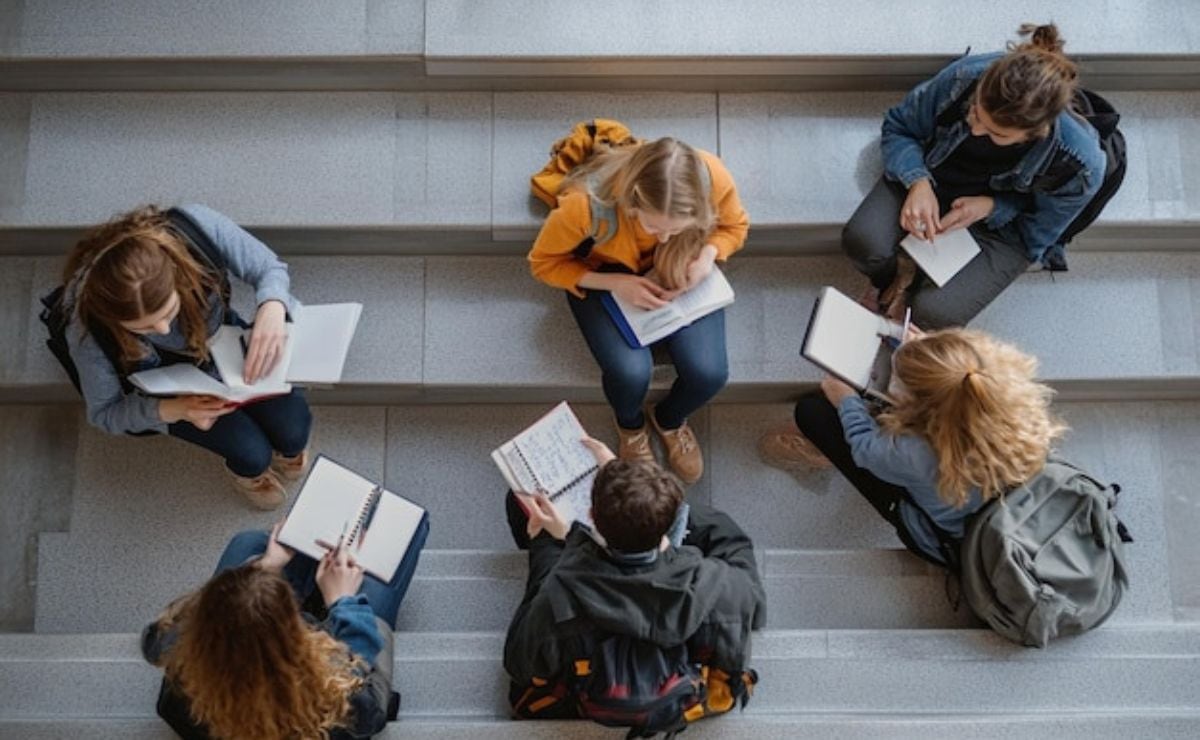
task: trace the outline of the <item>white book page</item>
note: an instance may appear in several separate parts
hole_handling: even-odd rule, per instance
[[[404,556],[425,512],[422,508],[398,495],[385,490],[367,530],[358,537],[351,550],[357,561],[370,573],[385,583],[390,581]]]
[[[903,329],[901,325],[875,314],[832,287],[825,287],[821,291],[802,353],[808,359],[862,391],[870,388],[883,336],[899,338]]]
[[[493,453],[493,457],[509,484],[515,491],[533,493],[541,490],[549,495],[566,518],[589,522],[591,487],[597,468],[596,459],[580,439],[587,434],[567,404],[563,402],[512,440],[504,444]]]
[[[694,288],[681,294],[662,308],[649,310],[639,308],[622,300],[614,294],[613,297],[641,345],[646,346],[673,333],[698,319],[734,302],[734,293],[728,281],[720,270],[714,267],[709,276]]]
[[[291,331],[293,345],[286,380],[297,383],[336,383],[341,380],[345,363],[362,311],[362,303],[343,303],[337,304],[304,305],[298,308]]]
[[[253,384],[247,384],[243,381],[245,358],[242,347],[242,339],[249,343],[251,331],[223,324],[209,340],[208,344],[211,356],[225,385],[237,392],[247,391],[258,395],[273,394],[285,394],[291,391],[291,386],[285,379],[291,359],[293,342],[290,338],[285,342],[283,353],[270,373],[259,379]]]
[[[981,251],[977,243],[965,227],[937,235],[932,241],[924,241],[910,234],[903,239],[900,244],[927,275],[941,288]]]
[[[327,550],[315,543],[318,538],[333,545],[344,530],[348,536],[355,524],[365,501],[376,486],[373,482],[323,456],[318,456],[312,466],[279,534],[280,542],[315,559],[322,558]]]

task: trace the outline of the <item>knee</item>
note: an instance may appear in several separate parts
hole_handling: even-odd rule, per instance
[[[236,475],[244,477],[255,477],[267,471],[272,461],[272,452],[271,445],[264,440],[247,440],[233,448],[225,456],[226,466]]]
[[[955,310],[950,301],[942,299],[935,290],[923,290],[910,297],[910,306],[912,313],[912,323],[923,330],[928,331],[934,331],[946,328],[964,326],[975,313],[966,316],[962,310]]]
[[[813,432],[821,426],[829,416],[832,406],[821,391],[817,390],[804,395],[797,401],[794,411],[794,417],[797,428],[806,437],[810,439],[814,436]]]
[[[729,377],[728,361],[726,355],[722,354],[716,357],[705,357],[703,361],[677,365],[677,371],[688,385],[698,390],[714,395],[718,392],[727,384]]]
[[[858,220],[852,219],[843,226],[841,234],[841,246],[846,255],[855,260],[865,260],[874,255],[879,251],[876,247],[875,242],[868,230]]]
[[[235,553],[245,559],[266,551],[269,539],[269,533],[262,530],[246,530],[238,533],[232,537],[226,548],[226,553]]]
[[[653,369],[650,353],[646,352],[634,354],[623,357],[602,367],[602,372],[607,383],[627,392],[643,394],[648,390]]]

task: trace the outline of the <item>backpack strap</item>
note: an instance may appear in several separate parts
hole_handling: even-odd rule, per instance
[[[171,228],[182,237],[190,252],[201,259],[210,272],[217,276],[224,313],[230,314],[231,288],[227,266],[223,253],[189,215],[179,208],[170,208],[165,215]]]

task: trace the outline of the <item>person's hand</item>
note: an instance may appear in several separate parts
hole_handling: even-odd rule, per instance
[[[244,383],[252,384],[272,371],[282,356],[285,341],[287,341],[286,318],[286,308],[283,303],[277,300],[270,300],[265,302],[258,308],[252,330],[244,364]]]
[[[907,328],[903,342],[912,341],[921,338],[926,333],[914,324],[910,323]]]
[[[188,395],[162,399],[159,403],[159,415],[161,420],[169,424],[182,421],[186,421],[202,431],[208,431],[218,418],[235,410],[235,404],[213,396],[197,395]]]
[[[939,215],[939,205],[930,181],[924,178],[915,182],[910,188],[901,210],[899,223],[902,229],[926,241],[930,240],[942,230]]]
[[[633,275],[622,275],[610,291],[625,302],[642,309],[651,310],[664,307],[675,294],[651,279],[645,277]]]
[[[275,524],[271,530],[266,550],[256,563],[260,569],[279,573],[290,562],[294,555],[294,551],[284,546],[278,542],[278,535],[283,525],[283,520]]]
[[[969,196],[957,198],[952,202],[950,211],[940,220],[940,232],[946,232],[967,227],[991,215],[994,205],[994,197],[983,195],[985,196]]]
[[[686,283],[683,289],[688,290],[692,289],[709,276],[713,270],[718,249],[713,245],[707,243],[702,249],[698,256],[689,263],[686,269]]]
[[[564,540],[570,529],[570,522],[566,521],[553,502],[545,494],[536,494],[524,498],[528,504],[529,521],[527,527],[527,531],[531,539],[543,531],[547,532],[556,540]]]
[[[596,460],[598,466],[602,467],[615,458],[616,456],[607,445],[589,436],[585,436],[581,440],[584,445],[592,454]]]
[[[337,547],[327,551],[319,563],[316,576],[316,583],[323,596],[326,606],[330,606],[340,598],[356,594],[363,583],[364,572],[340,540]]]
[[[830,403],[836,408],[845,398],[858,395],[854,388],[840,380],[830,375],[826,375],[822,380],[820,386],[822,391]]]

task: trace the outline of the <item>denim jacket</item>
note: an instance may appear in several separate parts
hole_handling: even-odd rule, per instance
[[[1060,236],[1099,190],[1105,173],[1106,156],[1099,143],[1099,135],[1091,125],[1068,110],[1058,116],[1049,135],[1034,145],[1013,170],[991,177],[995,205],[985,224],[994,231],[1012,227],[1023,242],[1030,261],[1042,261],[1048,250],[1061,251]],[[962,57],[910,91],[901,102],[886,113],[882,127],[882,152],[886,177],[908,187],[921,178],[928,178],[937,189],[930,171],[938,166],[971,134],[965,117],[955,117],[949,125],[938,126],[938,117],[964,93],[1002,53]],[[1080,167],[1074,177],[1049,189],[1040,180],[1058,157],[1072,158]]]

